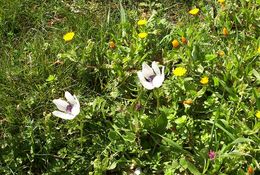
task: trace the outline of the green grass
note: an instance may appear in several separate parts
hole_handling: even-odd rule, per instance
[[[47,0],[39,2],[32,0],[8,0],[0,2],[0,123],[0,174],[132,174],[139,166],[143,174],[213,174],[241,175],[250,174],[247,167],[252,167],[255,175],[260,172],[260,140],[259,136],[260,122],[256,115],[260,108],[260,70],[259,47],[260,21],[259,0],[226,0],[223,7],[217,0],[211,1],[202,0],[192,1],[179,0],[143,1],[95,1]],[[149,66],[154,60],[165,67],[165,80],[161,87],[148,91],[141,85],[137,76],[137,71],[141,70],[142,63],[147,62]],[[63,97],[65,91],[76,94],[81,104],[81,113],[74,120],[63,120],[52,115],[56,107],[51,100]],[[185,75],[178,77],[173,74],[173,70],[178,67],[184,67],[187,71]],[[67,42],[63,41],[63,35],[71,31],[75,32],[74,40]],[[188,13],[194,7],[201,9],[196,17]],[[137,21],[144,18],[148,20],[147,26],[138,26]],[[208,154],[211,149],[217,154],[214,160],[210,160]],[[179,47],[174,49],[171,42],[176,38],[179,42]],[[143,39],[138,38],[139,32],[147,32],[148,36]],[[199,82],[204,75],[210,80],[204,85]],[[109,48],[109,41],[115,42],[116,48]],[[187,39],[188,45],[181,42],[182,35]],[[224,36],[223,30],[226,26],[229,35]],[[224,51],[224,55],[219,55],[220,51]]]

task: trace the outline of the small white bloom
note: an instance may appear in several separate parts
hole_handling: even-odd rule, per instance
[[[80,110],[80,104],[76,96],[74,95],[73,97],[67,90],[65,93],[65,97],[67,100],[67,101],[60,99],[54,99],[53,102],[57,107],[60,111],[54,111],[51,113],[55,116],[60,117],[60,118],[69,120],[73,119],[79,114]]]
[[[141,173],[141,167],[140,169],[139,167],[135,169],[134,174],[135,175],[140,175]]]
[[[141,83],[145,88],[149,90],[160,87],[162,84],[165,78],[164,71],[164,66],[162,67],[162,71],[160,71],[160,70],[157,63],[154,60],[152,63],[152,68],[145,63],[142,64],[142,71],[137,71],[138,77]]]

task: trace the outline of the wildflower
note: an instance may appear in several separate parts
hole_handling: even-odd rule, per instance
[[[208,155],[210,159],[210,160],[214,160],[216,156],[216,153],[214,151],[210,150],[208,154]]]
[[[176,76],[182,76],[186,74],[187,70],[185,68],[181,67],[177,67],[177,68],[173,70],[173,74]]]
[[[147,24],[147,20],[143,19],[144,20],[140,20],[136,23],[140,26],[145,25]]]
[[[73,97],[67,90],[65,93],[65,97],[67,100],[67,101],[60,99],[54,99],[53,102],[57,107],[60,111],[54,111],[51,113],[55,116],[60,117],[60,118],[69,120],[73,119],[79,114],[80,110],[80,104],[76,96],[74,95]]]
[[[143,32],[138,34],[139,38],[141,38],[142,39],[147,37],[148,35],[148,33]]]
[[[116,46],[114,42],[113,41],[109,41],[109,48],[114,49]]]
[[[71,41],[73,38],[75,34],[74,32],[69,32],[67,33],[63,36],[63,39],[66,41]]]
[[[175,38],[172,42],[172,46],[175,48],[179,47],[179,43]]]
[[[225,52],[221,50],[220,49],[217,53],[218,55],[222,57],[223,56],[225,55]]]
[[[254,170],[252,166],[250,165],[249,164],[247,171],[249,175],[253,174],[254,172]]]
[[[186,99],[188,100],[184,100],[182,103],[185,105],[190,105],[194,102],[190,99]]]
[[[193,15],[197,15],[199,11],[199,9],[197,8],[195,8],[191,10],[190,9],[189,14]]]
[[[187,40],[183,35],[181,38],[183,44],[187,44]]]
[[[229,33],[228,32],[227,28],[225,26],[223,29],[223,34],[224,36],[228,36]]]
[[[152,68],[145,63],[142,64],[142,71],[137,71],[138,77],[141,83],[145,88],[149,90],[160,87],[161,86],[163,82],[165,77],[164,72],[164,66],[162,67],[162,71],[160,71],[160,70],[157,63],[153,61],[152,64]]]
[[[226,1],[224,0],[218,0],[219,3],[222,4]]]
[[[256,117],[260,119],[260,111],[257,111],[255,115]]]
[[[141,167],[140,169],[139,167],[135,169],[134,174],[135,175],[140,175],[141,173]]]
[[[200,83],[204,85],[208,84],[209,80],[207,76],[203,76],[205,77],[201,78]]]
[[[259,46],[257,52],[260,53],[260,48]]]

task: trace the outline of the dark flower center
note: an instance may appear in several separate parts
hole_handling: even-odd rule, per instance
[[[147,78],[145,78],[148,82],[152,82],[155,76],[156,75],[152,75]]]
[[[71,112],[73,107],[70,103],[66,108],[66,112],[72,113]]]

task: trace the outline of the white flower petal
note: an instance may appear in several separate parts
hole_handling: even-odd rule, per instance
[[[136,168],[135,172],[134,170],[134,175],[140,175],[141,173],[141,168],[137,167],[139,168]]]
[[[76,104],[77,102],[73,96],[67,91],[65,93],[65,97],[70,104]]]
[[[153,86],[158,88],[159,87],[161,86],[164,80],[164,75],[162,75],[158,76],[154,77],[154,78],[152,82]]]
[[[152,63],[153,72],[154,71],[156,75],[161,75],[161,73],[157,63],[154,61]]]
[[[138,76],[138,77],[141,83],[145,88],[149,90],[154,89],[154,87],[152,83],[147,81],[144,76],[142,72],[140,71],[137,72]]]
[[[165,77],[164,72],[165,66],[162,66],[162,69],[161,74],[163,77],[164,79]]]
[[[68,120],[71,120],[75,118],[76,116],[71,114],[58,111],[53,111],[52,114],[57,117]]]
[[[145,78],[149,79],[151,75],[152,76],[155,75],[155,74],[152,68],[145,63],[143,63],[142,66],[142,73]]]
[[[80,112],[80,105],[78,104],[74,105],[73,106],[73,107],[71,111],[71,114],[77,116]]]
[[[53,102],[57,107],[59,110],[66,112],[66,109],[69,104],[69,103],[61,99],[54,99]]]

